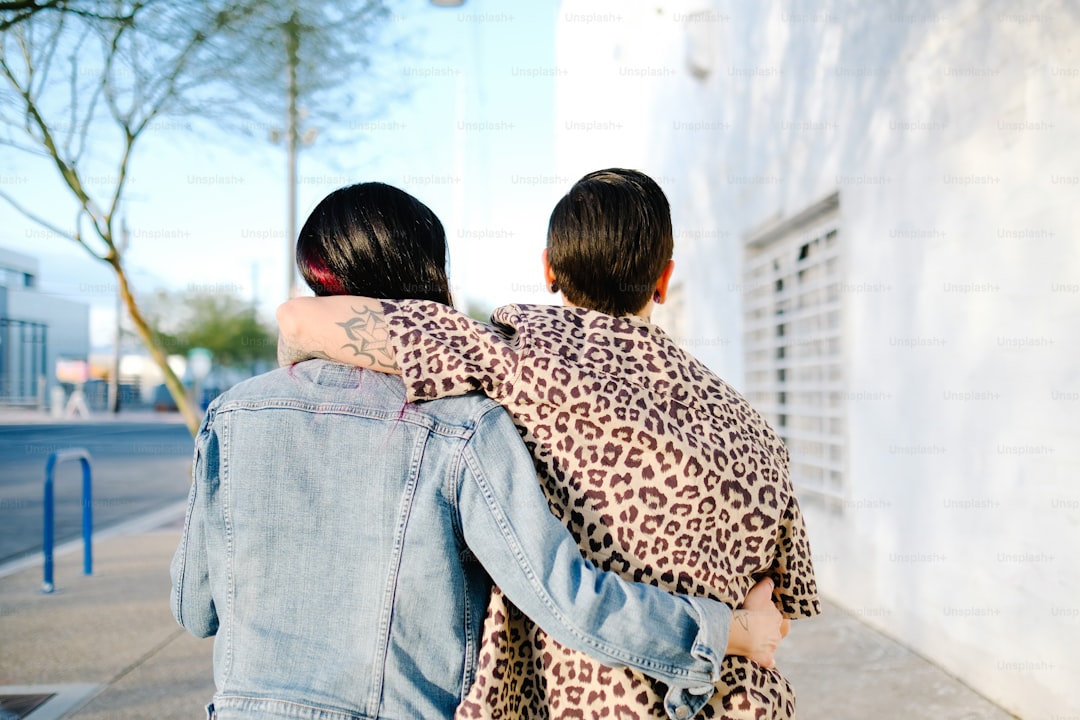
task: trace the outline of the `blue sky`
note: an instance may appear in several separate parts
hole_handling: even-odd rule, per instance
[[[364,109],[361,139],[348,145],[317,143],[302,153],[299,167],[298,222],[331,190],[356,181],[379,180],[408,190],[428,205],[444,220],[450,244],[452,279],[457,300],[489,308],[504,302],[550,301],[542,287],[539,262],[548,212],[574,179],[554,178],[554,33],[559,0],[540,0],[508,7],[493,0],[469,0],[461,9],[438,9],[418,0],[395,5],[388,31],[407,39],[412,51],[379,57],[379,76],[407,92],[407,97],[384,108]],[[245,297],[256,297],[267,319],[285,295],[286,261],[285,155],[282,147],[263,140],[192,131],[188,120],[167,118],[143,138],[132,163],[125,213],[132,236],[127,262],[135,290],[146,295],[159,288],[234,291]],[[91,305],[91,343],[100,350],[110,344],[115,285],[109,270],[68,239],[49,233],[0,201],[0,246],[34,256],[41,262],[40,289]],[[75,205],[50,164],[6,149],[0,160],[6,190],[62,227],[70,227]],[[89,174],[91,188],[108,188],[108,170]]]

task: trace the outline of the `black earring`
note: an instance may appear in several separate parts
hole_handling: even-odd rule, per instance
[[[661,301],[661,295],[659,291],[660,290],[654,290],[653,296],[652,298],[655,303],[660,303]]]
[[[559,287],[557,281],[553,280],[548,288],[550,293],[555,293],[559,292]]]

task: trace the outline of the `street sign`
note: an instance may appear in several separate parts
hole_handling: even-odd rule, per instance
[[[188,357],[189,369],[194,379],[198,381],[204,379],[209,373],[212,366],[212,352],[205,348],[191,348],[188,353]]]

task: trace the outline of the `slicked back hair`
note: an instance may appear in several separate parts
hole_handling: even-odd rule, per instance
[[[673,234],[668,200],[656,182],[640,171],[616,168],[591,172],[580,179],[556,205],[550,217],[547,240],[548,260],[559,288],[570,303],[616,316],[632,314],[641,310],[651,298],[657,281],[673,255]]]

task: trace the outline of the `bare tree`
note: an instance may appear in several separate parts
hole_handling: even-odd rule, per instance
[[[377,31],[389,13],[382,0],[347,0],[330,4],[319,0],[287,0],[262,3],[234,33],[224,33],[215,39],[224,45],[245,47],[245,56],[227,73],[230,89],[239,99],[244,111],[232,115],[249,127],[272,129],[271,136],[285,142],[287,161],[287,197],[286,252],[291,256],[297,229],[297,163],[301,145],[312,143],[317,135],[344,128],[343,136],[356,136],[355,129],[361,124],[354,115],[349,123],[344,113],[355,113],[354,92],[367,90],[368,99],[379,98],[368,106],[386,106],[393,91],[389,85],[373,82],[370,64],[372,48],[378,41]],[[287,295],[294,294],[296,274],[292,261],[287,264]],[[356,83],[361,76],[366,82]]]
[[[380,2],[342,3],[351,11],[319,11],[300,0],[205,0],[197,3],[56,0],[0,3],[4,28],[0,35],[0,142],[53,167],[74,201],[66,221],[56,207],[35,207],[1,187],[0,198],[39,225],[78,244],[115,273],[122,301],[136,332],[163,373],[166,384],[193,434],[201,419],[169,365],[137,303],[126,272],[119,239],[120,218],[132,157],[139,140],[156,119],[168,115],[206,116],[208,108],[230,108],[250,117],[266,105],[266,93],[276,88],[294,113],[303,91],[313,98],[365,57],[351,34],[358,25],[368,31],[384,11]],[[297,52],[301,41],[311,50],[309,57],[337,63],[320,76],[317,67],[310,68],[310,80],[288,84],[285,74],[306,72]],[[86,183],[87,168],[108,183]],[[288,130],[295,143],[297,127]]]
[[[106,3],[99,0],[17,0],[13,1],[0,2],[0,32],[6,31],[11,27],[30,18],[39,12],[46,11],[68,12],[88,17],[118,21],[127,21],[131,19],[131,11],[127,11],[122,7],[117,7],[115,3]]]
[[[181,92],[186,69],[213,26],[196,28],[173,46],[156,48],[149,54],[166,57],[166,72],[145,65],[143,51],[149,39],[134,30],[143,8],[135,8],[129,21],[103,20],[55,8],[58,12],[38,11],[0,34],[0,76],[8,85],[0,112],[7,130],[2,142],[51,163],[74,198],[75,212],[67,223],[54,217],[55,208],[45,211],[29,207],[6,190],[0,190],[0,197],[34,222],[83,246],[94,258],[110,266],[115,273],[123,303],[136,330],[164,374],[165,382],[191,430],[197,429],[199,419],[163,352],[156,345],[134,297],[117,243],[119,215],[134,147],[151,122],[167,110]],[[91,130],[100,131],[105,121],[112,123],[110,158],[100,136],[95,138],[95,167],[111,164],[113,183],[104,193],[96,193],[83,180]],[[87,72],[87,66],[100,68],[98,72]]]

